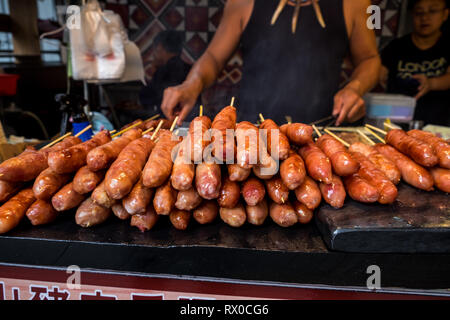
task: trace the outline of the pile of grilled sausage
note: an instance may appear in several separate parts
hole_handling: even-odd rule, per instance
[[[75,137],[69,137],[49,148],[38,150],[31,148],[19,155],[0,164],[0,234],[10,231],[26,216],[33,225],[51,224],[61,213],[76,211],[75,220],[80,227],[91,227],[102,223],[114,215],[143,231],[150,230],[162,216],[168,216],[171,223],[176,229],[185,230],[193,219],[200,224],[212,223],[218,217],[231,227],[239,227],[247,222],[254,225],[262,225],[269,216],[279,226],[286,227],[310,222],[314,211],[323,201],[335,208],[343,207],[347,195],[354,200],[365,203],[392,204],[397,196],[397,185],[401,179],[412,186],[427,191],[437,188],[450,193],[450,144],[432,134],[418,130],[409,131],[391,130],[386,134],[386,144],[367,145],[359,142],[354,143],[348,148],[326,133],[314,141],[312,126],[300,123],[285,124],[280,127],[272,120],[266,119],[258,126],[246,121],[237,123],[235,107],[229,106],[221,110],[212,121],[207,116],[199,116],[192,121],[186,138],[175,136],[168,130],[170,123],[166,122],[153,138],[150,134],[142,134],[145,129],[156,126],[159,121],[145,122],[112,140],[109,131],[101,131],[85,142]],[[212,152],[212,157],[223,162],[203,160],[202,156],[207,147],[224,152]],[[244,133],[253,131],[262,143],[251,144]],[[251,161],[252,148],[258,148],[256,162]],[[194,135],[194,122],[201,131],[199,136]],[[216,135],[208,137],[209,129],[215,129]],[[264,138],[258,133],[266,128]],[[229,130],[236,133],[229,140]],[[280,132],[275,139],[272,132]],[[231,156],[233,162],[224,161]],[[191,161],[183,161],[187,155]]]

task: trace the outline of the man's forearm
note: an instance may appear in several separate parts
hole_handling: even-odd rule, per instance
[[[449,90],[450,88],[450,73],[445,74],[445,75],[433,78],[429,78],[430,84],[430,90],[435,91],[442,91]]]
[[[364,60],[358,64],[353,73],[350,81],[347,85],[355,90],[362,96],[373,88],[377,83],[380,77],[381,61],[380,57],[378,55]]]
[[[222,68],[222,66],[219,66],[213,56],[206,51],[201,57],[193,66],[190,71],[184,83],[188,83],[194,86],[199,93],[213,84],[217,79]]]

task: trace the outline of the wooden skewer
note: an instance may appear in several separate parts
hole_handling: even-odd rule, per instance
[[[373,131],[367,127],[364,129],[366,130],[374,136],[383,143],[385,144],[386,143],[384,139],[379,136]]]
[[[158,125],[156,129],[151,138],[151,140],[155,140],[154,139],[156,135],[159,131],[164,122],[165,121],[161,120]]]
[[[143,136],[148,133],[152,131],[153,130],[155,129],[153,127],[143,132],[142,135]]]
[[[235,97],[232,97],[231,101],[230,106],[233,106],[234,108]]]
[[[318,137],[321,137],[322,135],[315,125],[313,124],[312,126],[316,133],[317,133]]]
[[[265,121],[265,120],[262,114],[260,112],[259,116],[261,121],[261,123]]]
[[[111,134],[113,134],[118,131],[114,129],[115,130],[111,130],[110,133]]]
[[[381,133],[385,135],[387,134],[387,132],[381,129],[376,127],[369,124],[365,124],[365,126],[371,129]]]
[[[321,10],[317,0],[313,0],[312,2],[316,16],[317,19],[320,25],[324,28],[326,27],[323,16],[321,12]]]
[[[69,132],[53,141],[41,148],[42,149],[40,150],[45,149],[54,145],[60,141],[73,134],[71,133],[73,132]]]
[[[356,132],[357,129],[356,128],[336,127],[324,127],[327,129],[331,131],[346,132]],[[325,128],[321,126],[320,126],[316,128],[320,129],[318,130],[322,130]]]
[[[202,117],[203,115],[203,105],[200,105],[200,107],[199,116]]]
[[[398,129],[396,127],[389,123],[385,122],[382,124],[385,124],[383,125],[389,129]]]
[[[157,114],[155,115],[150,118],[146,120],[145,121],[145,122],[153,120],[158,118],[159,116],[160,118],[160,114]]]
[[[357,131],[365,140],[369,142],[370,145],[375,145],[375,141],[374,143],[365,133],[358,129],[357,130]]]
[[[117,133],[112,136],[112,138],[114,138],[134,128],[142,124],[142,121],[141,121],[139,122],[138,122]]]
[[[75,137],[79,137],[80,136],[87,131],[92,128],[92,125],[89,125],[75,135]]]
[[[291,124],[292,122],[292,117],[290,116],[285,116],[285,118],[288,124]]]
[[[289,0],[280,0],[279,4],[274,13],[271,20],[271,25],[274,25],[279,16],[286,5],[288,1]]]
[[[300,8],[301,0],[296,0],[296,3],[294,13],[292,19],[292,33],[295,34],[297,27],[298,19]]]
[[[351,145],[345,141],[327,129],[324,129],[325,132],[340,142],[346,147],[348,148]]]
[[[177,116],[172,124],[171,129],[170,127],[170,132],[173,132],[174,129],[178,120],[179,116]]]

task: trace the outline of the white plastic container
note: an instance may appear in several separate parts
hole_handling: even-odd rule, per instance
[[[389,94],[369,93],[364,96],[367,111],[366,116],[369,119],[376,120],[389,118],[390,119],[397,122],[410,122],[413,118],[416,105],[416,101],[414,97],[396,94]]]

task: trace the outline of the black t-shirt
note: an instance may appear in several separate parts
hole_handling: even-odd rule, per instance
[[[410,76],[417,74],[425,74],[428,78],[441,76],[447,73],[448,68],[450,65],[450,52],[449,39],[448,35],[443,34],[437,43],[432,47],[426,50],[421,50],[414,45],[410,35],[394,40],[383,50],[381,56],[383,65],[387,67],[389,72],[387,92],[392,93],[404,94],[410,96],[415,96],[418,91],[419,82]],[[426,123],[450,126],[450,90],[444,91],[431,91],[417,101],[414,118],[416,120],[422,120]]]

